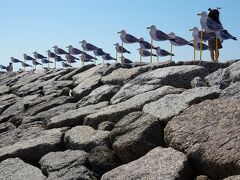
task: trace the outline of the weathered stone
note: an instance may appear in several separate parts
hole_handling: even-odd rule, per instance
[[[158,101],[147,104],[143,107],[143,112],[148,113],[156,117],[162,122],[165,124],[173,117],[179,114],[184,110],[193,104],[194,104],[198,103],[207,99],[213,99],[218,98],[219,95],[221,91],[218,87],[200,87],[198,88],[190,89],[180,94],[174,94],[168,95],[158,100]]]
[[[240,175],[235,175],[237,176],[232,176],[222,179],[225,180],[240,180]]]
[[[3,147],[0,150],[0,161],[10,158],[18,157],[22,159],[26,162],[30,162],[32,164],[37,163],[42,156],[52,151],[57,151],[61,150],[62,146],[63,133],[64,129],[54,129],[50,130],[46,130],[28,137],[28,139],[23,141],[21,141],[12,145]]]
[[[111,72],[117,69],[122,67],[122,64],[120,63],[114,63],[110,64],[103,64],[103,66],[96,72],[102,75],[103,76],[105,76],[111,73],[113,73]]]
[[[101,76],[99,75],[94,75],[96,76],[92,76],[87,78],[78,84],[78,86],[73,89],[73,93],[74,97],[78,98],[79,99],[83,98],[85,96],[89,95],[93,90],[99,86],[100,86],[100,84]]]
[[[39,78],[41,80],[46,81],[50,80],[54,80],[54,81],[59,79],[61,77],[68,73],[73,71],[75,69],[71,68],[66,68],[68,69],[53,69],[47,72],[47,75],[44,76]]]
[[[1,115],[3,111],[4,111],[15,103],[17,103],[15,102],[19,99],[16,95],[12,94],[7,94],[0,96],[0,113]]]
[[[147,72],[138,76],[123,86],[119,91],[111,100],[111,104],[115,104],[126,100],[138,94],[145,93],[143,92],[151,91],[163,86],[167,85],[179,88],[191,88],[191,81],[197,76],[204,78],[208,73],[207,69],[204,68],[200,66],[189,65],[187,66],[176,66],[157,69],[149,72]]]
[[[212,180],[207,177],[208,176],[203,175],[199,175],[201,176],[198,176],[192,179],[193,180]]]
[[[203,79],[199,77],[195,77],[191,82],[191,86],[192,88],[201,87],[207,86]]]
[[[39,164],[41,165],[41,169],[43,173],[47,176],[49,176],[50,173],[61,170],[62,169],[67,169],[71,167],[76,167],[80,165],[85,165],[87,161],[88,155],[89,154],[84,151],[80,150],[65,150],[67,151],[51,152],[45,155],[40,159]]]
[[[15,129],[15,127],[12,123],[8,122],[6,123],[1,123],[0,126],[0,134],[11,130]],[[2,138],[2,134],[1,136],[0,140]]]
[[[220,95],[221,98],[229,98],[240,99],[240,82],[235,82],[237,83],[232,83],[229,87],[223,90]]]
[[[165,141],[167,145],[181,151],[184,151],[187,155],[195,169],[198,173],[205,174],[212,179],[219,179],[240,173],[240,136],[239,130],[240,104],[240,100],[228,99],[219,99],[215,100],[211,100],[205,101],[197,105],[192,106],[184,111],[181,115],[174,117],[167,125],[165,129]]]
[[[6,160],[5,160],[0,163],[0,179],[3,180],[46,180],[46,177],[42,174],[41,170],[31,165],[26,163],[20,159],[18,158],[10,158]]]
[[[100,130],[107,131],[111,131],[114,127],[114,123],[109,121],[105,121],[99,124],[97,129]]]
[[[101,180],[123,179],[130,180],[138,180],[155,179],[159,179],[163,180],[172,179],[191,180],[192,176],[192,170],[188,163],[186,156],[182,153],[175,150],[171,148],[165,148],[157,147],[139,159],[124,165],[118,167],[106,173],[102,176]]]
[[[164,86],[156,90],[137,95],[126,101],[116,104],[108,106],[104,108],[93,114],[88,115],[85,119],[84,124],[84,125],[88,125],[95,128],[96,129],[101,122],[108,121],[115,123],[116,123],[124,116],[129,113],[136,111],[140,111],[144,105],[150,102],[155,101],[159,99],[168,94],[175,94],[180,93],[184,90],[168,86]]]
[[[116,70],[115,70],[110,74],[106,76],[105,76],[100,80],[104,83],[102,84],[107,84],[122,85],[129,81],[130,80],[134,78],[140,74],[146,72],[147,70],[146,68],[142,67],[138,67],[129,69],[124,68],[120,68]]]
[[[0,95],[7,94],[9,92],[10,88],[9,86],[5,85],[0,85]]]
[[[149,151],[155,147],[164,145],[163,134],[163,130],[157,118],[150,115],[139,112],[134,112],[127,115],[116,124],[114,128],[111,132],[110,136],[113,143],[112,147],[120,159],[125,163],[135,160],[145,155]]]
[[[97,146],[106,145],[108,144],[109,132],[107,131],[94,130],[93,128],[86,126],[77,126],[66,132],[64,140],[66,145],[69,149],[77,149],[84,150],[88,152],[89,152]]]
[[[78,103],[79,107],[83,107],[84,106],[98,103],[102,101],[110,101],[111,98],[116,94],[120,87],[116,85],[104,85],[97,88],[94,90],[87,96],[81,99]]]
[[[84,121],[84,118],[88,115],[96,112],[100,109],[108,105],[108,102],[103,102],[96,104],[87,106],[73,110],[68,111],[52,118],[48,121],[47,126],[49,128],[63,127],[66,126],[70,127],[80,125],[82,125]]]
[[[108,147],[102,146],[97,146],[97,147],[93,149],[89,155],[88,160],[94,172],[101,176],[106,172],[107,172],[117,167],[118,165],[118,161],[119,161],[116,156]]]
[[[72,78],[74,82],[74,84],[78,85],[78,84],[83,82],[85,80],[91,77],[92,76],[94,76],[98,74],[98,72],[97,74],[98,70],[102,67],[102,65],[98,65],[96,66],[91,68],[87,70],[73,76]]]

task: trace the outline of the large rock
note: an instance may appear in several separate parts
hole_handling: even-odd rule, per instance
[[[60,151],[63,145],[62,142],[65,129],[53,129],[51,130],[46,130],[28,137],[27,139],[14,144],[9,146],[2,147],[0,150],[0,161],[4,160],[8,158],[18,157],[29,163],[33,164],[37,163],[42,156],[52,151]]]
[[[171,148],[165,148],[157,147],[144,156],[134,161],[124,165],[118,167],[106,173],[102,176],[101,180],[110,180],[114,179],[129,180],[142,180],[153,179],[170,180],[174,179],[185,180],[191,180],[192,176],[192,170],[188,163],[187,158],[184,154],[175,150]]]
[[[16,95],[12,94],[6,94],[1,96],[0,97],[0,114],[5,110],[15,103],[17,103],[15,102],[19,99],[18,98]]]
[[[125,163],[135,160],[145,155],[149,151],[155,147],[164,145],[163,134],[163,130],[157,118],[150,115],[139,112],[134,112],[127,115],[117,123],[111,132],[110,136],[113,142],[112,146],[114,150],[120,159]]]
[[[88,115],[96,112],[100,109],[103,108],[108,105],[108,102],[103,102],[96,104],[87,106],[73,110],[68,111],[57,116],[53,117],[49,120],[47,124],[47,128],[52,128],[68,126],[69,127],[80,125],[82,125],[84,121],[84,118]]]
[[[119,163],[119,161],[115,154],[107,147],[105,146],[97,146],[97,147],[93,149],[89,155],[88,160],[90,164],[90,165],[95,173],[96,173],[100,176],[106,172],[107,172],[117,167]]]
[[[220,95],[221,98],[229,98],[240,99],[240,82],[235,82],[237,83],[232,83],[229,87],[223,90]]]
[[[150,102],[155,101],[164,96],[168,94],[175,94],[180,93],[184,90],[168,86],[164,86],[156,90],[137,95],[128,100],[121,103],[116,104],[108,106],[104,108],[103,108],[97,112],[89,115],[85,118],[84,125],[88,125],[95,128],[96,129],[101,122],[108,121],[116,123],[125,115],[134,111],[140,111],[144,105]]]
[[[88,153],[84,152],[86,151],[78,150],[65,150],[67,151],[51,152],[45,155],[40,159],[39,164],[41,165],[41,169],[44,174],[49,177],[50,176],[56,176],[59,178],[58,172],[60,171],[60,172],[64,170],[67,171],[73,170],[73,172],[77,172],[74,169],[86,164],[87,163]],[[82,177],[77,174],[76,174],[74,175],[73,175],[76,179]],[[50,175],[53,174],[55,175]]]
[[[73,89],[73,93],[76,98],[80,99],[84,97],[85,96],[89,95],[93,90],[99,86],[100,86],[100,84],[101,76],[99,75],[94,75],[96,76],[92,76],[87,78],[81,82]]]
[[[205,101],[197,105],[192,106],[184,111],[181,115],[174,117],[167,125],[165,129],[165,141],[167,145],[181,151],[184,151],[187,155],[195,169],[198,173],[207,175],[213,179],[221,179],[228,176],[240,173],[240,141],[239,130],[240,126],[239,122],[240,112],[240,100],[228,99],[218,99],[210,101],[212,100]]]
[[[0,179],[3,180],[46,180],[46,177],[42,174],[41,170],[31,165],[26,163],[20,159],[18,158],[10,158],[6,160],[1,162],[0,165]]]
[[[108,101],[116,94],[120,87],[116,85],[104,85],[97,88],[94,90],[87,96],[82,99],[78,102],[79,107],[83,107],[84,106],[98,103],[102,101]]]
[[[232,176],[222,179],[225,180],[240,180],[240,175],[235,175],[237,176]]]
[[[240,81],[240,61],[237,62],[232,64],[227,68],[223,69],[219,69],[219,70],[212,73],[205,78],[206,82],[208,82],[208,84],[212,86],[217,85],[224,89],[225,88],[229,86],[231,82],[235,82]]]
[[[218,87],[200,87],[198,88],[190,89],[180,94],[174,94],[168,95],[158,100],[158,101],[147,104],[143,107],[143,112],[148,113],[156,117],[162,122],[165,124],[173,117],[179,114],[184,110],[193,104],[194,104],[198,103],[207,99],[213,99],[218,98],[219,95],[221,91]]]
[[[101,76],[105,76],[109,74],[113,71],[124,66],[124,64],[118,63],[112,63],[110,64],[107,63],[103,64],[103,65],[97,72],[97,73],[103,75]]]
[[[138,94],[157,89],[157,88],[168,85],[171,86],[179,88],[191,88],[191,82],[194,78],[198,76],[202,78],[206,76],[208,73],[207,69],[204,68],[200,66],[189,65],[187,66],[176,66],[157,69],[149,72],[147,72],[138,76],[123,86],[120,90],[111,100],[111,104],[115,104],[126,100]]]
[[[110,132],[106,131],[94,130],[93,128],[86,126],[77,126],[66,132],[64,139],[66,146],[70,149],[77,149],[84,150],[88,152],[89,152],[97,146],[106,145],[108,145],[109,135]]]
[[[124,68],[120,68],[116,70],[115,70],[110,74],[106,76],[105,76],[100,80],[104,83],[102,84],[107,84],[122,85],[126,83],[128,81],[134,78],[140,74],[146,72],[147,70],[148,69],[143,67],[145,66],[141,67],[137,67],[129,69]]]
[[[2,87],[0,84],[0,95],[2,95],[8,93],[10,89],[10,87],[6,85],[2,85]]]

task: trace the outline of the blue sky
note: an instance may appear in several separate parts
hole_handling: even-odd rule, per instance
[[[163,0],[123,0],[119,1],[111,0],[30,0],[0,0],[0,42],[0,47],[1,51],[0,56],[0,64],[8,64],[10,56],[22,59],[22,54],[26,53],[30,55],[35,51],[46,55],[45,51],[56,45],[63,48],[71,44],[76,47],[81,48],[78,42],[84,39],[110,53],[115,57],[115,50],[113,44],[120,41],[119,35],[116,33],[123,29],[137,37],[143,37],[148,41],[150,40],[149,31],[145,28],[153,24],[159,29],[167,33],[173,32],[177,35],[185,38],[191,41],[192,35],[188,30],[194,26],[200,27],[199,18],[196,14],[210,8],[221,7],[221,21],[225,28],[239,39],[240,32],[239,21],[240,17],[239,13],[240,1],[236,0],[198,0],[186,0],[182,1],[176,0],[169,1]],[[239,58],[240,42],[229,40],[223,43],[224,48],[220,52],[220,61]],[[184,47],[174,47],[173,51],[175,55],[174,61],[193,59],[193,48],[186,46]],[[138,44],[124,46],[133,53],[125,57],[135,61],[139,60],[139,56],[137,50]],[[154,45],[159,46],[164,49],[170,50],[169,42],[155,42]],[[203,53],[203,59],[210,60],[209,52],[207,51]],[[149,58],[144,58],[143,61],[149,61]],[[163,58],[162,62],[169,58]],[[80,66],[79,62],[74,66]]]

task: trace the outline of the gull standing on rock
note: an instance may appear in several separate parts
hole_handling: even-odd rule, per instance
[[[237,41],[237,38],[233,36],[226,30],[218,30],[220,31],[215,32],[217,37],[220,41],[231,39]]]
[[[35,60],[33,57],[29,56],[25,53],[24,55],[23,53],[24,60],[24,64],[25,62],[26,61],[30,61]],[[23,70],[25,70],[25,67],[30,67],[28,66],[23,66]],[[31,65],[31,67],[32,67],[32,66]]]
[[[55,69],[56,67],[56,62],[66,62],[66,60],[65,60],[60,56],[56,55],[54,59],[55,61]]]
[[[98,48],[94,45],[90,43],[86,43],[88,42],[85,40],[84,40],[80,42],[79,43],[83,44],[81,45],[83,49],[83,53],[85,51],[93,51]],[[95,65],[96,63],[96,58],[94,61]]]
[[[56,46],[53,47],[54,49],[55,54],[58,55],[63,55],[67,54],[67,52],[60,48],[56,45]],[[55,58],[55,70],[56,68],[56,61],[57,63],[56,59],[60,59],[55,57],[54,60]]]
[[[53,62],[47,59],[41,59],[42,65],[42,66],[44,69],[43,64],[48,64],[49,66],[50,63],[54,63]]]
[[[96,56],[102,56],[106,54],[101,48],[96,48],[93,52],[96,58]],[[103,58],[103,62],[104,64],[104,60]]]
[[[61,63],[63,67],[64,68],[73,67],[71,65],[64,62],[61,62]]]
[[[139,54],[143,57],[150,57],[151,55],[151,53],[148,51],[144,49],[140,48],[136,50],[139,50]],[[158,57],[157,56],[156,54],[152,54],[152,56]]]
[[[69,53],[68,52],[65,56],[66,59],[69,64],[71,65],[71,63],[75,63],[76,61],[74,60],[79,60],[79,58],[77,58]]]
[[[169,56],[174,56],[174,54],[172,54],[169,52],[165,50],[160,48],[161,47],[157,47],[157,48],[156,52],[158,56],[162,57]]]
[[[129,51],[122,46],[119,45],[119,43],[115,43],[117,44],[114,44],[116,51],[116,61],[118,58],[118,53],[123,53],[121,54],[126,53],[132,54],[129,52],[131,51]]]
[[[102,56],[103,60],[109,61],[110,60],[117,60],[114,58],[109,54],[105,54]]]
[[[68,52],[72,55],[79,55],[83,53],[84,52],[80,50],[76,48],[75,48],[71,45],[70,45],[65,48],[68,48]]]
[[[53,60],[56,56],[57,55],[49,50],[45,52],[47,52],[48,59],[50,62],[50,58],[53,58]],[[55,65],[55,69],[56,67],[56,61],[54,59]],[[50,64],[48,62],[48,68],[50,68]]]
[[[33,54],[36,60],[37,59],[43,59],[48,58],[36,52],[33,52]]]
[[[123,56],[121,56],[120,59],[121,59],[121,63],[125,64],[129,64],[134,63],[132,61],[128,59]]]

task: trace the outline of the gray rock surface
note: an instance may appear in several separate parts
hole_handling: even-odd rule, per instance
[[[8,93],[10,89],[10,87],[6,85],[0,85],[0,95],[2,95]]]
[[[73,110],[68,111],[57,116],[51,118],[47,123],[47,128],[52,128],[68,126],[69,127],[80,125],[82,125],[84,121],[84,118],[88,115],[94,113],[108,105],[108,102],[103,102],[96,104],[87,106]]]
[[[230,84],[230,86],[222,91],[220,95],[221,98],[229,98],[240,99],[240,82],[238,82]]]
[[[185,152],[190,160],[195,170],[199,173],[204,174],[213,179],[221,179],[236,174],[240,174],[240,142],[239,130],[240,104],[240,100],[226,99],[218,99],[216,100],[211,100],[205,101],[197,105],[192,106],[184,111],[181,115],[174,117],[167,125],[165,129],[165,141],[167,145],[181,151]]]
[[[126,100],[134,96],[145,92],[154,90],[160,87],[168,85],[171,86],[179,88],[191,88],[191,81],[197,76],[204,78],[208,73],[207,69],[204,68],[200,66],[188,65],[190,66],[176,66],[157,69],[149,72],[147,72],[138,76],[123,86],[120,90],[111,100],[111,104],[115,104]]]
[[[240,180],[240,175],[235,175],[237,176],[232,176],[222,179],[225,180]]]
[[[65,133],[64,141],[66,145],[67,148],[71,149],[75,149],[84,150],[88,152],[89,152],[97,146],[108,145],[109,143],[109,133],[111,132],[106,131],[94,130],[93,128],[86,126],[77,126],[73,128]]]
[[[150,115],[139,112],[134,112],[127,115],[117,123],[111,132],[110,136],[113,143],[112,147],[120,159],[125,163],[135,160],[145,155],[149,151],[154,148],[158,146],[164,146],[163,131],[158,119]]]
[[[5,160],[0,163],[0,179],[3,180],[46,180],[47,178],[42,174],[41,170],[31,165],[26,163],[20,159],[18,158],[10,158],[6,160]]]
[[[180,94],[171,94],[164,97],[155,102],[150,103],[145,105],[143,108],[143,112],[148,113],[158,118],[162,122],[166,124],[171,118],[179,114],[184,110],[193,104],[194,104],[198,103],[207,99],[213,99],[218,98],[219,95],[221,91],[218,87],[200,87],[198,88],[190,89]]]
[[[105,121],[99,124],[97,129],[100,130],[106,131],[110,131],[114,128],[115,124],[113,122],[107,121]]]
[[[29,163],[37,163],[42,156],[52,151],[56,151],[61,150],[63,141],[62,143],[64,133],[64,129],[53,129],[51,130],[46,130],[28,137],[27,139],[16,143],[12,145],[7,146],[0,148],[0,161],[10,158],[18,157]]]
[[[201,87],[207,86],[207,85],[202,78],[198,77],[195,77],[191,82],[191,86],[192,88]]]
[[[96,104],[102,101],[108,101],[116,94],[120,87],[116,85],[104,85],[95,89],[87,96],[81,99],[78,103],[79,107],[82,107],[87,105]]]
[[[101,122],[108,121],[115,123],[116,123],[125,115],[134,111],[140,111],[144,105],[150,102],[155,101],[159,99],[168,94],[175,94],[180,93],[184,90],[175,88],[169,86],[165,86],[160,88],[153,91],[152,91],[137,95],[128,100],[121,103],[116,104],[108,106],[104,108],[103,108],[97,112],[89,115],[85,118],[84,125],[87,125],[95,128],[96,129]]]
[[[157,147],[144,156],[134,161],[124,165],[118,167],[106,173],[102,176],[101,180],[110,180],[114,179],[119,180],[139,180],[154,179],[163,180],[170,179],[191,180],[192,176],[192,170],[189,165],[186,156],[182,153],[175,150],[171,148],[165,148]]]

